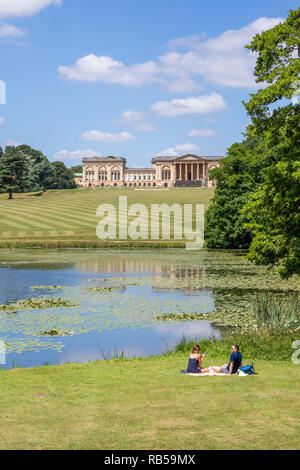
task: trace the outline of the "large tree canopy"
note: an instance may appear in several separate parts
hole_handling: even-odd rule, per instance
[[[247,228],[245,224],[250,222],[249,215],[241,210],[249,200],[249,196],[255,191],[264,180],[266,168],[272,165],[276,161],[274,156],[267,153],[263,139],[259,140],[248,138],[241,143],[235,143],[228,150],[226,157],[222,160],[219,168],[214,169],[211,173],[211,177],[216,180],[216,189],[212,204],[206,212],[205,235],[206,246],[209,248],[220,248],[243,249],[249,248],[252,238],[252,233],[251,228]]]
[[[255,138],[259,136],[263,138],[266,145],[268,155],[274,158],[275,162],[266,172],[264,182],[243,210],[251,219],[251,223],[246,226],[252,230],[253,238],[249,258],[258,264],[266,264],[271,267],[278,266],[282,276],[288,277],[294,273],[300,273],[300,131],[300,107],[297,101],[289,102],[295,93],[295,85],[299,81],[300,65],[300,8],[295,11],[290,11],[286,21],[265,32],[255,36],[252,42],[247,47],[258,54],[255,72],[258,82],[265,82],[266,87],[251,95],[249,101],[245,106],[252,120],[247,130],[247,135]]]
[[[41,151],[33,149],[27,145],[21,145],[17,147],[6,147],[5,152],[0,146],[0,192],[7,192],[11,200],[13,193],[20,192],[25,192],[44,191],[48,189],[65,189],[74,187],[74,179],[72,171],[67,168],[62,162],[57,162],[51,163]]]

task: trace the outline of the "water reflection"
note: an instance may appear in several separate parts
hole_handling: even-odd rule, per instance
[[[78,250],[72,253],[68,252],[60,253],[35,252],[18,257],[15,253],[8,253],[7,257],[0,263],[0,304],[14,302],[23,299],[42,296],[60,297],[70,299],[76,303],[76,307],[67,309],[53,309],[26,311],[20,311],[8,320],[8,314],[0,311],[0,336],[11,345],[18,344],[7,356],[7,368],[20,363],[23,367],[39,365],[46,363],[80,362],[105,358],[123,351],[126,357],[160,354],[180,340],[182,336],[199,338],[217,336],[221,333],[207,322],[199,321],[164,323],[155,319],[155,314],[181,312],[210,311],[214,309],[214,297],[212,288],[195,288],[195,280],[203,280],[205,276],[205,266],[192,266],[183,258],[167,256],[156,253],[102,251],[91,252]],[[55,327],[62,331],[75,331],[73,336],[47,338],[39,336],[39,331],[45,331]],[[161,280],[162,286],[130,284],[130,278],[157,278]],[[175,287],[163,287],[164,279],[175,280]],[[50,286],[64,286],[64,289],[50,290]],[[59,351],[55,350],[57,344],[63,344],[63,349]],[[41,289],[32,288],[36,286],[45,286]],[[31,346],[23,347],[31,342]]]

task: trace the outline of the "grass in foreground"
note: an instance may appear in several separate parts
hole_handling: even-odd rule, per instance
[[[69,364],[26,369],[0,370],[1,393],[0,398],[0,445],[1,449],[191,449],[300,449],[300,367],[288,361],[283,362],[255,360],[258,375],[245,377],[193,377],[180,374],[179,370],[186,368],[187,354],[174,353],[162,356],[129,360],[113,360],[82,364]],[[221,365],[227,357],[221,356],[206,360],[207,365]]]

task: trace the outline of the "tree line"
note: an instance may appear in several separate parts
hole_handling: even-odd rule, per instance
[[[249,259],[260,265],[266,265],[272,268],[277,266],[282,277],[287,278],[295,273],[300,274],[300,81],[300,7],[296,10],[290,10],[287,19],[273,28],[255,36],[250,44],[245,47],[257,54],[255,72],[256,82],[264,85],[255,93],[251,94],[248,102],[243,103],[251,120],[247,128],[244,140],[231,146],[219,167],[211,171],[211,178],[216,179],[216,189],[212,204],[206,213],[205,230],[206,247],[211,248],[249,249]]]
[[[13,198],[13,193],[28,192],[45,191],[48,189],[69,189],[75,187],[74,180],[74,173],[80,169],[80,167],[76,167],[68,169],[63,162],[57,161],[51,163],[41,151],[32,149],[29,145],[20,145],[16,147],[12,146],[7,146],[4,151],[0,146],[0,192],[9,194],[9,199]]]

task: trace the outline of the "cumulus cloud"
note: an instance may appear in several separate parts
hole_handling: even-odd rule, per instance
[[[169,101],[160,101],[152,105],[151,108],[152,110],[160,115],[171,117],[186,115],[197,114],[202,114],[213,113],[221,111],[226,109],[226,105],[224,101],[222,96],[216,93],[212,93],[209,95],[204,95],[196,97],[189,97],[185,99],[176,99]]]
[[[123,142],[133,140],[135,140],[135,137],[131,134],[127,132],[117,133],[112,133],[96,130],[92,130],[86,132],[81,135],[81,138],[88,141],[101,142],[110,142],[108,143],[117,142]]]
[[[5,119],[4,118],[0,116],[0,125],[2,125],[5,121]]]
[[[169,42],[169,47],[181,49],[187,48],[186,52],[172,50],[152,60],[142,63],[127,65],[111,57],[92,54],[80,58],[72,65],[67,66],[63,65],[59,66],[58,70],[61,78],[71,80],[92,82],[96,81],[127,86],[140,86],[152,83],[158,83],[173,93],[190,92],[200,87],[197,81],[200,77],[208,82],[224,86],[252,88],[256,86],[253,74],[256,56],[243,46],[250,43],[254,35],[273,27],[284,20],[283,18],[269,18],[261,17],[248,25],[236,30],[228,30],[214,38],[204,39],[203,35],[194,35],[183,38],[175,39]]]
[[[146,113],[138,111],[132,110],[127,110],[122,113],[122,117],[117,121],[122,124],[127,128],[131,129],[138,132],[150,132],[155,130],[155,127],[147,122],[147,117]]]
[[[94,54],[90,54],[77,60],[73,66],[59,66],[58,69],[61,78],[72,80],[92,82],[100,81],[101,82],[118,84],[130,86],[138,86],[155,81],[155,76],[158,71],[158,68],[154,61],[147,62],[130,66],[126,66],[121,62],[106,56],[97,56]]]
[[[178,156],[191,153],[193,154],[198,152],[199,151],[199,147],[197,145],[189,143],[184,143],[186,144],[178,144],[172,147],[170,147],[158,153],[159,156]]]
[[[189,131],[188,135],[192,137],[202,137],[207,138],[214,137],[216,136],[216,132],[212,129],[207,128],[199,129],[194,128]]]
[[[9,24],[2,24],[4,25],[0,25],[0,38],[6,38],[8,37],[12,38],[21,37],[25,35],[26,33],[26,31],[22,29]]]
[[[37,13],[41,10],[51,5],[62,6],[62,0],[0,0],[0,20],[11,17],[18,17],[29,16],[33,15]]]
[[[256,55],[243,47],[250,43],[254,35],[262,32],[275,26],[285,20],[282,18],[269,18],[261,17],[246,26],[236,30],[227,30],[215,38],[205,40],[201,40],[201,36],[190,36],[171,41],[171,46],[185,46],[190,48],[190,52],[182,53],[175,51],[170,52],[164,55],[159,58],[163,70],[165,74],[175,75],[176,71],[187,76],[195,75],[201,76],[208,82],[230,87],[242,87],[251,88],[256,86],[253,74],[256,59]]]
[[[80,150],[72,151],[62,150],[58,152],[53,155],[53,161],[69,161],[67,160],[81,161],[83,157],[84,158],[91,158],[96,156],[98,157],[103,156],[102,154],[93,150],[89,149],[87,150]]]

